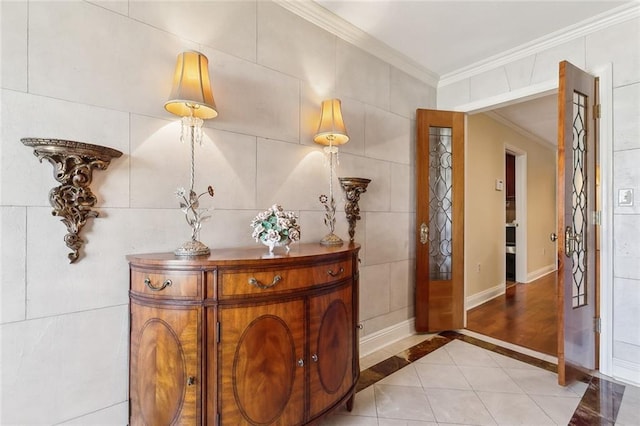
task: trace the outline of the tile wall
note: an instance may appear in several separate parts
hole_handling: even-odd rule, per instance
[[[351,141],[341,148],[338,175],[372,178],[368,191],[361,197],[362,220],[357,224],[356,240],[362,244],[361,317],[364,323],[363,336],[413,317],[413,242],[410,238],[414,211],[414,109],[435,107],[435,89],[270,2],[158,2],[92,1],[39,2],[0,2],[2,26],[0,193],[1,259],[1,424],[126,424],[128,388],[128,267],[124,255],[136,252],[171,251],[190,236],[173,191],[188,184],[188,148],[179,142],[179,121],[164,110],[177,54],[191,48],[207,54],[219,117],[206,123],[204,145],[196,147],[196,189],[204,191],[209,183],[215,187],[213,218],[204,225],[200,239],[212,248],[253,245],[248,224],[255,214],[276,202],[300,214],[303,242],[317,242],[326,232],[318,196],[328,190],[328,174],[321,151],[312,141],[322,99],[340,97]],[[74,265],[67,264],[64,225],[51,215],[47,193],[56,184],[49,163],[41,164],[20,141],[23,136],[66,139],[109,146],[125,153],[104,172],[95,172],[92,188],[97,196],[100,215],[84,228],[84,257]],[[347,239],[347,226],[340,206],[337,233]]]

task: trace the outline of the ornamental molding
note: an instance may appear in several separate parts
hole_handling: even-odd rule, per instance
[[[275,0],[275,2],[284,8],[336,36],[348,42],[433,87],[437,87],[439,76],[434,72],[422,66],[412,59],[385,44],[311,0]]]
[[[632,19],[640,17],[640,3],[631,2],[626,4],[546,35],[524,44],[457,70],[441,76],[437,87],[440,88],[458,82],[519,60],[560,45]]]
[[[311,0],[274,0],[280,6],[336,36],[375,56],[384,61],[431,86],[440,88],[513,62],[578,38],[626,21],[640,17],[640,2],[631,2],[539,38],[527,43],[446,74],[439,75],[421,65],[412,59],[385,44]]]

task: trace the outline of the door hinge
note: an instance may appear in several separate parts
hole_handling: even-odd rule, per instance
[[[601,118],[601,104],[597,103],[599,104],[594,104],[593,109],[594,118],[598,119]]]
[[[596,211],[593,211],[592,214],[592,219],[593,225],[600,226],[601,224],[601,219],[602,215],[600,210]]]
[[[217,322],[216,323],[216,343],[220,343],[221,326],[219,321]]]
[[[595,333],[601,333],[601,318],[599,317],[595,317],[594,320],[594,329]]]

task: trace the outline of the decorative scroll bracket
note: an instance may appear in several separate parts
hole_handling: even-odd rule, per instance
[[[72,251],[68,255],[71,264],[79,259],[79,251],[84,243],[79,234],[89,218],[99,217],[99,213],[92,210],[97,200],[89,186],[92,181],[93,169],[106,170],[110,163],[111,159],[120,157],[122,152],[107,147],[66,140],[31,138],[20,139],[24,145],[34,148],[34,155],[41,161],[46,158],[54,168],[54,178],[62,185],[52,188],[49,194],[49,201],[53,208],[52,215],[62,217],[61,221],[66,225],[67,233],[64,238],[66,244]]]
[[[355,230],[357,220],[361,219],[360,214],[359,204],[360,195],[366,191],[368,185],[371,181],[371,179],[351,177],[340,177],[339,179],[341,186],[345,192],[346,196],[345,212],[349,227],[350,242],[354,242]]]

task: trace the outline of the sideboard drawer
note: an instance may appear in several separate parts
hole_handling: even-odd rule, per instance
[[[169,272],[165,271],[158,271],[139,269],[131,269],[131,290],[136,293],[144,295],[148,297],[180,299],[181,298],[188,299],[201,298],[202,294],[202,281],[200,272],[174,271]]]
[[[310,267],[267,270],[245,270],[241,271],[221,270],[219,277],[220,298],[232,297],[246,295],[254,295],[294,291],[325,284],[351,277],[352,273],[352,261],[339,261]]]

